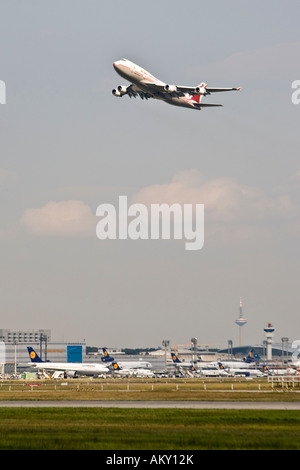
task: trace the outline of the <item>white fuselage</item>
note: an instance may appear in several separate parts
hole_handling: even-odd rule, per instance
[[[130,61],[123,59],[113,63],[114,68],[120,76],[133,83],[142,87],[143,87],[143,82],[150,82],[154,84],[165,85],[164,83],[156,78],[144,69]],[[146,86],[144,89],[146,90]]]
[[[148,369],[138,368],[123,368],[125,369],[121,369],[115,370],[114,369],[113,374],[126,377],[154,377],[154,373],[150,370]]]
[[[69,363],[39,362],[33,363],[32,361],[29,365],[33,366],[40,370],[51,371],[58,371],[65,372],[66,374],[70,373],[82,375],[88,375],[95,376],[107,373],[111,370],[109,368],[100,364],[78,363]]]
[[[235,369],[239,368],[243,369],[254,368],[255,364],[253,363],[249,363],[241,361],[220,361],[220,365],[221,363],[223,367],[228,368]]]
[[[229,375],[233,376],[237,375],[244,376],[257,377],[261,377],[265,375],[263,372],[258,369],[242,368],[230,368],[225,370],[229,373]]]
[[[210,377],[218,377],[227,376],[229,375],[227,371],[218,369],[200,368],[195,371],[201,375],[201,376]]]
[[[118,364],[121,369],[150,369],[152,368],[152,364],[149,362],[143,361],[139,361],[129,362],[131,361],[125,362],[119,362],[118,360]]]

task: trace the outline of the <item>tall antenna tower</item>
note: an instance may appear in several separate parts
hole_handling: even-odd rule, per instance
[[[235,322],[239,327],[239,346],[242,346],[242,328],[247,322],[247,321],[244,317],[243,319],[242,308],[242,298],[240,298],[239,316],[238,319],[235,320]]]

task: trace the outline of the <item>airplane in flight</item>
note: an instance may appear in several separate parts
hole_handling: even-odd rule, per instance
[[[204,107],[218,107],[223,105],[219,104],[203,103],[202,101],[203,97],[211,94],[217,92],[236,91],[241,89],[240,87],[224,88],[209,87],[203,82],[197,86],[180,86],[167,84],[161,81],[139,66],[124,58],[113,63],[113,67],[120,76],[132,83],[128,86],[121,85],[112,90],[112,94],[117,97],[121,97],[128,94],[129,98],[139,96],[143,99],[147,99],[152,98],[160,100],[172,105],[184,107],[197,110],[200,110]]]
[[[27,364],[33,366],[39,370],[53,372],[62,372],[66,376],[75,378],[81,375],[90,376],[96,377],[110,372],[109,368],[101,364],[95,363],[64,363],[43,361],[32,347],[27,347],[31,363]]]

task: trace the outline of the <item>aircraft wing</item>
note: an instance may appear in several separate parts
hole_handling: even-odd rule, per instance
[[[196,87],[183,86],[169,85],[162,83],[156,83],[150,82],[145,80],[141,82],[141,87],[135,84],[132,84],[126,87],[120,85],[117,89],[113,90],[113,94],[117,96],[122,96],[127,95],[131,98],[132,97],[140,96],[142,99],[146,99],[158,97],[166,98],[169,97],[181,97],[187,94],[194,96],[195,95],[208,95],[214,92],[231,91],[236,90],[240,90],[240,88],[221,88],[209,87],[204,83],[203,83]],[[207,104],[206,106],[211,106]]]
[[[142,81],[143,85],[148,85],[150,93],[152,92],[153,94],[158,93],[166,95],[177,96],[183,96],[187,93],[191,95],[197,95],[201,94],[203,95],[210,94],[216,92],[235,91],[239,91],[242,87],[221,88],[213,87],[209,87],[204,83],[201,84],[195,87],[187,86],[167,85],[163,84],[156,84],[146,81]]]
[[[192,95],[199,94],[199,92],[202,94],[209,94],[215,92],[236,91],[240,90],[242,88],[238,87],[224,88],[209,87],[204,84],[196,87],[180,86],[176,86],[176,91],[183,94],[188,93]]]
[[[180,86],[173,85],[157,84],[151,82],[143,81],[142,83],[148,87],[151,91],[153,95],[158,94],[167,96],[169,95],[178,97],[183,96],[187,93],[191,94],[192,95],[197,94],[196,91],[196,87]]]

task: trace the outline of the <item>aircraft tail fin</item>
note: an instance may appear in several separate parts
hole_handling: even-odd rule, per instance
[[[100,359],[104,362],[110,362],[114,361],[114,358],[108,354],[107,348],[102,348],[103,352],[103,357]]]
[[[121,369],[118,363],[117,362],[113,362],[112,365],[113,365],[113,369],[116,371],[122,370]]]
[[[253,350],[251,350],[245,360],[245,362],[250,363],[255,362],[260,360],[260,356],[259,355],[254,353]]]
[[[178,357],[175,353],[171,352],[171,356],[174,363],[181,363],[181,362]]]
[[[35,351],[32,347],[27,347],[27,348],[31,362],[35,362],[33,363],[40,362],[44,362]]]
[[[195,102],[196,104],[200,104],[203,97],[203,95],[201,94],[195,94],[197,95],[193,95],[191,98],[191,101]]]

